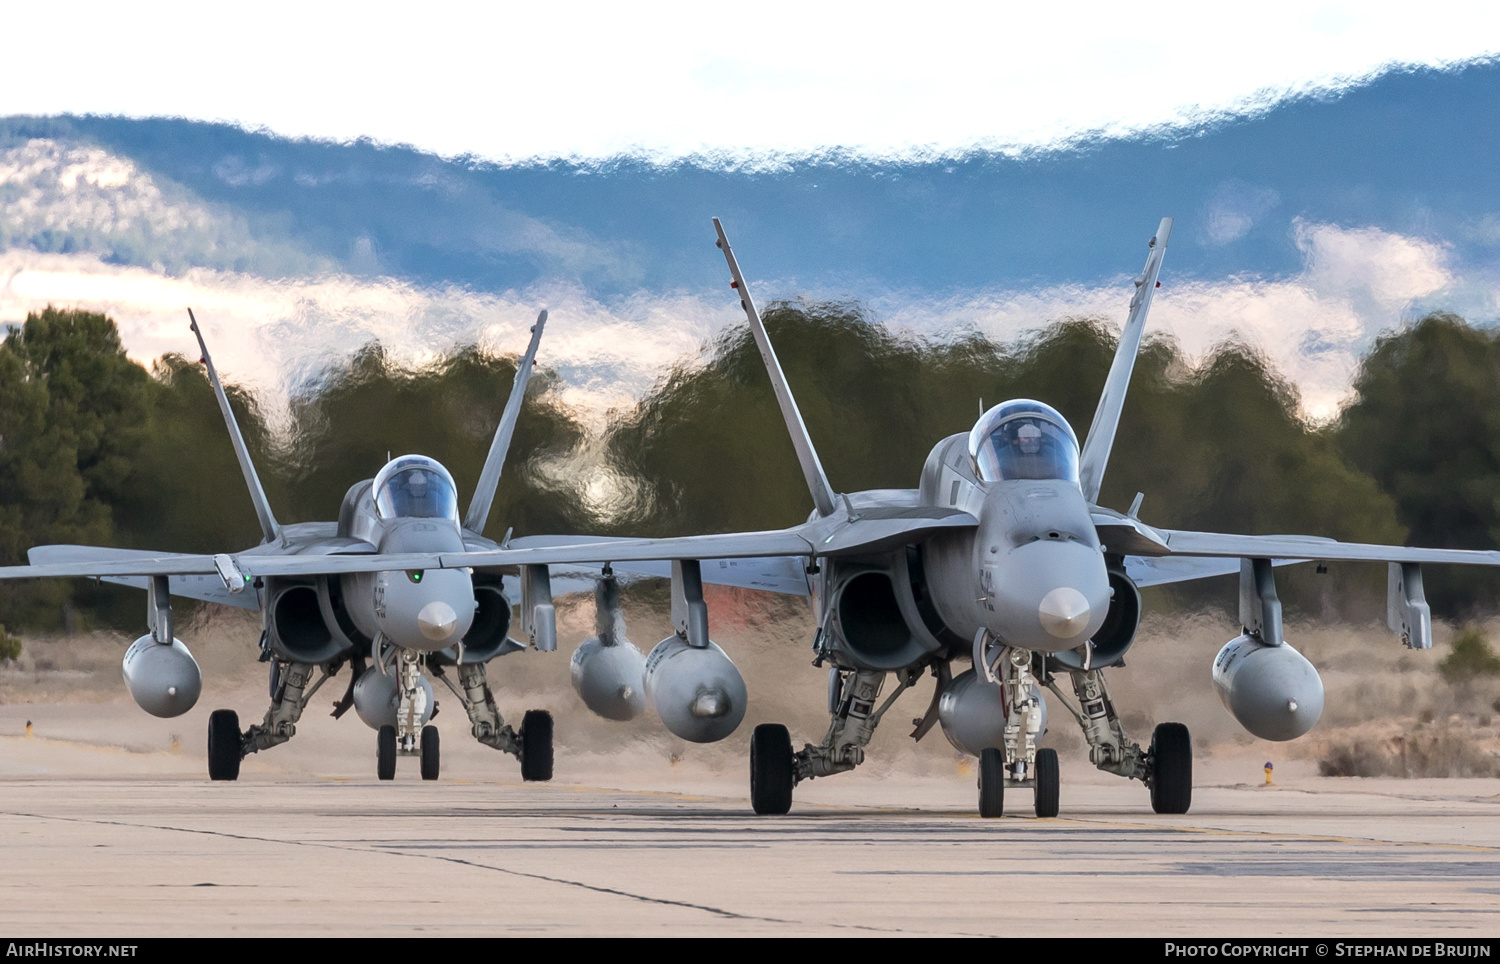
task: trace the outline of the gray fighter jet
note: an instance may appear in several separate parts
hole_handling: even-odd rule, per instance
[[[729,735],[743,716],[746,689],[736,667],[709,638],[701,582],[722,567],[743,566],[765,574],[768,586],[780,572],[784,590],[810,592],[818,627],[812,644],[815,665],[828,665],[828,729],[822,740],[795,751],[786,726],[762,724],[753,733],[750,752],[751,801],[757,813],[786,813],[798,782],[857,768],[878,723],[900,695],[930,670],[938,685],[911,735],[918,740],[939,724],[955,748],[979,758],[979,810],[984,817],[1002,814],[1006,789],[1030,788],[1037,816],[1059,812],[1059,768],[1055,750],[1036,746],[1046,726],[1045,685],[1079,723],[1095,767],[1144,782],[1157,813],[1186,813],[1192,800],[1192,745],[1186,727],[1179,723],[1158,724],[1146,748],[1130,740],[1106,688],[1105,671],[1121,663],[1136,636],[1142,610],[1139,587],[1239,572],[1241,632],[1214,658],[1213,681],[1228,710],[1255,736],[1284,741],[1304,734],[1318,720],[1324,700],[1317,670],[1284,639],[1273,566],[1298,561],[1379,561],[1389,563],[1388,623],[1410,648],[1431,647],[1430,613],[1423,596],[1421,563],[1500,565],[1500,553],[1341,543],[1309,536],[1245,536],[1154,528],[1138,519],[1140,498],[1124,513],[1097,504],[1100,489],[1173,222],[1164,218],[1149,244],[1130,310],[1093,422],[1081,447],[1073,428],[1049,405],[1016,399],[986,410],[970,431],[943,439],[930,451],[916,489],[834,493],[719,221],[718,242],[769,374],[815,507],[806,524],[777,531],[537,548],[520,539],[503,556],[514,563],[671,564],[674,635],[658,646],[644,663],[644,690],[668,728],[683,739],[707,742]],[[575,680],[593,670],[592,693],[640,686],[635,664],[598,657],[608,646],[582,647],[574,659]],[[794,558],[804,569],[805,586],[784,587],[786,561]],[[601,615],[601,637],[618,620]],[[453,565],[479,563],[474,557],[450,559]],[[894,690],[881,701],[882,690],[894,678]],[[601,589],[601,608],[614,605]]]
[[[553,770],[552,719],[546,711],[528,710],[518,731],[503,721],[487,679],[486,666],[494,658],[526,647],[510,637],[512,610],[498,570],[481,572],[430,565],[435,553],[495,551],[499,547],[483,535],[548,314],[540,312],[467,512],[460,519],[453,477],[436,459],[409,454],[389,461],[374,478],[353,484],[344,498],[337,521],[280,525],[271,509],[192,311],[190,321],[264,535],[260,545],[243,553],[208,556],[77,546],[42,546],[29,551],[30,566],[6,568],[0,577],[88,576],[147,589],[148,634],[135,641],[124,656],[123,675],[134,700],[146,711],[165,718],[180,715],[194,706],[202,687],[198,665],[185,645],[174,636],[171,595],[259,610],[264,618],[260,657],[270,663],[271,704],[262,721],[241,732],[236,712],[223,708],[210,715],[207,762],[212,780],[235,780],[244,756],[289,741],[312,695],[347,663],[351,678],[334,716],[350,709],[377,732],[377,774],[382,780],[394,778],[398,755],[419,755],[422,779],[439,777],[439,733],[429,722],[436,706],[429,674],[447,685],[465,709],[476,740],[519,758],[524,780],[549,780]],[[546,568],[531,568],[522,590],[528,603],[522,627],[536,649],[555,649],[555,623]]]
[[[262,614],[261,659],[270,663],[271,704],[262,721],[242,732],[233,709],[212,712],[208,729],[208,762],[211,779],[235,780],[244,756],[289,741],[314,692],[348,664],[350,680],[332,715],[339,718],[350,708],[377,733],[377,775],[393,780],[399,756],[418,756],[423,779],[439,777],[439,730],[429,722],[436,711],[432,678],[442,682],[461,702],[476,740],[519,758],[524,780],[549,780],[553,769],[552,718],[545,710],[527,711],[518,730],[502,719],[486,674],[492,659],[524,649],[556,650],[556,622],[550,567],[527,558],[521,566],[508,560],[506,549],[483,535],[547,318],[546,310],[537,319],[470,504],[461,518],[454,481],[443,465],[423,455],[402,455],[347,491],[337,521],[279,524],[271,509],[192,311],[190,323],[262,529],[262,544],[242,552],[207,555],[62,545],[34,547],[27,566],[0,567],[0,578],[85,577],[146,589],[148,633],[129,646],[123,661],[124,682],[140,707],[159,717],[175,717],[193,708],[201,692],[201,671],[188,649],[173,633],[172,595],[255,610]],[[599,572],[600,632],[575,655],[573,680],[589,707],[612,719],[627,719],[642,710],[644,661],[617,623],[616,581],[612,568],[586,559],[583,569]],[[708,581],[765,589],[806,592],[800,565],[793,559],[727,561]],[[511,638],[512,606],[504,581],[519,575],[521,642]],[[597,538],[542,536],[526,539],[527,546],[560,549]],[[669,565],[646,560],[620,567],[645,575],[667,575]],[[743,712],[743,692],[733,704]]]
[[[456,663],[464,687],[458,690],[480,739],[532,760],[530,722],[514,735],[500,722],[482,675],[483,661],[506,650],[509,609],[496,585],[501,572],[520,571],[522,626],[539,649],[556,646],[549,565],[600,565],[597,636],[580,646],[571,664],[574,684],[590,709],[611,719],[629,718],[648,700],[673,734],[699,743],[724,739],[744,717],[747,686],[728,655],[709,639],[703,583],[715,582],[810,595],[818,627],[812,642],[815,665],[827,665],[829,727],[821,742],[795,750],[784,725],[758,725],[750,743],[751,798],[757,813],[785,813],[797,782],[855,769],[884,713],[928,671],[938,680],[933,699],[912,732],[918,740],[939,724],[954,746],[979,758],[979,810],[988,817],[1002,813],[1006,789],[1030,788],[1040,817],[1059,812],[1058,755],[1036,745],[1047,724],[1040,686],[1050,688],[1081,726],[1094,766],[1145,783],[1158,813],[1185,813],[1191,804],[1192,758],[1189,734],[1182,724],[1161,723],[1145,749],[1128,737],[1110,698],[1103,673],[1121,662],[1135,638],[1141,615],[1139,587],[1240,572],[1240,632],[1216,656],[1212,673],[1220,698],[1244,727],[1265,739],[1291,739],[1308,731],[1321,712],[1323,691],[1316,669],[1284,640],[1272,567],[1291,561],[1381,561],[1389,563],[1388,622],[1410,648],[1431,647],[1430,615],[1422,591],[1421,563],[1500,565],[1500,553],[1353,544],[1306,536],[1248,536],[1152,528],[1137,517],[1140,499],[1124,513],[1096,504],[1173,222],[1163,219],[1150,249],[1094,419],[1083,445],[1059,412],[1036,400],[1012,400],[986,411],[972,429],[936,443],[914,489],[833,492],[721,226],[718,239],[780,405],[815,506],[807,522],[784,530],[643,540],[537,536],[496,546],[478,537],[508,437],[503,423],[466,522],[414,491],[410,501],[383,492],[402,459],[350,492],[339,523],[308,531],[306,549],[275,528],[236,430],[231,429],[267,532],[264,546],[235,555],[100,554],[65,559],[36,549],[31,566],[0,569],[0,579],[46,576],[134,577],[151,588],[152,634],[137,641],[124,671],[147,710],[176,697],[167,668],[189,662],[171,635],[168,590],[223,601],[253,585],[266,615],[267,649],[283,668],[265,724],[241,736],[229,717],[221,750],[209,754],[213,775],[231,775],[241,752],[285,740],[305,700],[311,673],[367,646],[373,662],[398,678],[396,720],[382,734],[381,776],[389,774],[396,747],[414,741],[422,704],[420,664]],[[643,659],[623,637],[613,569],[670,576],[674,632]],[[453,484],[424,460],[425,485]],[[1057,684],[1066,675],[1074,700]]]

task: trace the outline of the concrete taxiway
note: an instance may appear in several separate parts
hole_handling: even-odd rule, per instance
[[[1154,816],[1140,787],[1092,777],[1065,778],[1062,818],[1032,820],[1029,793],[1011,794],[1016,817],[983,821],[973,814],[969,779],[861,778],[815,781],[786,818],[752,816],[737,774],[677,780],[678,793],[615,780],[616,787],[462,777],[424,784],[405,766],[395,782],[277,771],[253,758],[238,784],[211,784],[187,752],[130,753],[58,739],[4,737],[0,739],[0,930],[39,936],[533,934],[610,935],[775,934],[1271,936],[1275,935],[1475,938],[1500,934],[1500,788],[1495,781],[1298,780],[1296,788],[1222,782],[1200,787],[1187,817]]]

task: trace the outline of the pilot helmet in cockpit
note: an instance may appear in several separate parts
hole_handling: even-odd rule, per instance
[[[970,433],[969,449],[977,474],[982,481],[991,482],[1017,480],[1059,480],[1077,483],[1079,476],[1079,445],[1071,427],[1056,409],[1034,400],[1020,399],[998,405],[983,414]]]
[[[457,520],[457,498],[455,484],[447,471],[440,463],[424,456],[403,456],[389,462],[376,477],[373,485],[377,510],[383,518],[440,518]]]

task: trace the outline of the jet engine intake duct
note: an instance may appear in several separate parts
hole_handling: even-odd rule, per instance
[[[910,575],[904,571],[903,559],[889,559],[886,565],[825,560],[834,608],[832,624],[836,664],[849,668],[879,671],[894,671],[918,664],[942,645],[921,621],[922,617],[911,584]]]
[[[486,662],[506,651],[512,613],[510,602],[503,592],[500,583],[496,581],[492,583],[475,582],[474,591],[476,607],[472,624],[463,637],[463,662],[467,664]]]
[[[337,658],[347,648],[341,632],[336,633],[325,620],[317,587],[310,583],[270,580],[269,591],[270,601],[269,612],[270,643],[273,654],[281,658],[301,663],[322,664]]]
[[[1123,664],[1124,657],[1132,645],[1140,623],[1142,608],[1139,590],[1123,569],[1111,566],[1108,571],[1108,580],[1112,594],[1103,625],[1093,636],[1090,668],[1100,669]],[[1083,670],[1084,654],[1076,649],[1052,653],[1049,659],[1052,663],[1071,670]]]
[[[1241,725],[1252,734],[1265,740],[1284,741],[1294,739],[1308,732],[1320,717],[1324,702],[1324,689],[1318,672],[1308,660],[1286,643],[1271,645],[1252,635],[1246,634],[1233,639],[1221,649],[1213,664],[1213,682],[1221,701]]]

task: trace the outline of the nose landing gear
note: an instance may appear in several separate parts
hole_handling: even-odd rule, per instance
[[[986,630],[980,629],[974,644],[975,668],[988,682],[1001,686],[1007,713],[1002,747],[988,748],[981,753],[978,770],[980,816],[990,818],[1002,816],[1005,788],[1032,788],[1034,796],[1034,813],[1041,818],[1055,817],[1059,812],[1060,779],[1057,750],[1036,747],[1043,730],[1043,708],[1040,698],[1039,682],[1032,669],[1033,657],[1030,651],[997,644]]]

